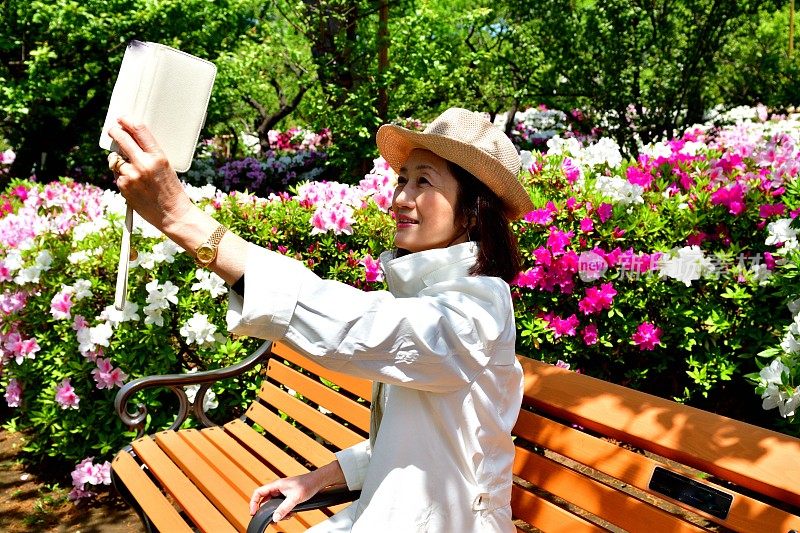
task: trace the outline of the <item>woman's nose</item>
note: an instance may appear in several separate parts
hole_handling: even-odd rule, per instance
[[[396,189],[394,196],[394,200],[393,204],[397,206],[404,207],[413,207],[414,203],[414,199],[415,195],[410,192],[407,186],[400,189]]]

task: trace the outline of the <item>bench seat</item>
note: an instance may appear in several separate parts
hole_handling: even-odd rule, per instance
[[[644,531],[648,533],[689,531],[800,532],[800,440],[526,358],[520,357],[525,373],[525,396],[514,432],[516,451],[512,507],[518,532]],[[264,506],[251,521],[247,507],[254,488],[279,477],[299,474],[332,461],[334,451],[368,438],[371,382],[331,372],[280,343],[265,345],[235,371],[261,364],[267,367],[259,395],[242,418],[220,426],[178,430],[181,416],[171,429],[139,438],[117,455],[112,464],[113,484],[136,509],[148,531],[291,531],[303,531],[340,509],[357,494],[341,492],[318,503],[312,499],[304,510],[277,524],[270,522],[272,507]],[[117,412],[141,428],[142,407],[136,418],[127,413],[127,400],[134,392],[154,383],[146,378],[128,383],[118,395]],[[157,384],[170,386],[179,395],[188,378],[208,383],[212,377],[236,375],[219,371],[188,376],[162,376]],[[184,419],[189,406],[181,407]]]

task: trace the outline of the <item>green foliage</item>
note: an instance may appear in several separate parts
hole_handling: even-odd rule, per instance
[[[67,169],[90,176],[95,175],[89,168],[99,169],[104,167],[104,154],[96,147],[115,76],[127,41],[133,38],[160,42],[215,61],[219,55],[237,44],[238,37],[252,25],[256,3],[252,0],[227,0],[213,3],[203,0],[126,1],[10,0],[0,8],[0,114],[0,133],[15,149],[18,155],[11,174],[27,178],[33,171],[42,179],[49,180],[65,174]]]

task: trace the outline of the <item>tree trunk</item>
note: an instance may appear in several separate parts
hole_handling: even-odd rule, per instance
[[[388,118],[388,96],[386,84],[386,76],[389,66],[389,59],[388,55],[390,42],[388,29],[389,13],[389,5],[388,0],[378,0],[379,4],[379,21],[377,37],[378,49],[378,91],[377,106],[378,116],[381,121],[385,123]]]

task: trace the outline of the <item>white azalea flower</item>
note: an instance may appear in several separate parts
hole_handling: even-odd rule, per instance
[[[216,326],[208,321],[207,314],[196,313],[180,328],[179,332],[186,340],[188,344],[196,344],[200,346],[211,344],[224,341],[216,332]]]
[[[84,279],[77,279],[72,287],[74,295],[75,301],[79,301],[85,298],[93,296],[91,289],[91,281]]]
[[[18,274],[14,278],[14,282],[18,285],[24,285],[30,283],[38,283],[42,269],[36,266],[32,266],[19,270]]]
[[[148,293],[146,300],[147,304],[145,312],[169,308],[170,303],[177,304],[177,299],[178,287],[168,280],[164,284],[160,285],[157,279],[155,279],[146,284],[146,289]]]
[[[602,195],[612,200],[613,203],[619,203],[623,205],[637,204],[641,204],[645,201],[642,196],[644,189],[640,185],[632,184],[627,180],[619,177],[600,175],[595,182],[595,189]]]
[[[622,163],[622,156],[619,145],[612,138],[604,137],[595,143],[590,145],[583,150],[580,157],[582,163],[592,168],[599,165],[606,164],[611,168],[616,168]]]
[[[166,239],[154,245],[152,251],[153,260],[157,263],[165,262],[169,263],[173,263],[176,254],[183,251],[183,249],[172,241],[168,239]]]
[[[772,222],[767,225],[768,236],[764,243],[768,245],[776,245],[782,242],[784,250],[790,250],[798,247],[797,232],[795,229],[790,227],[792,219],[785,218]]]
[[[215,273],[201,269],[197,269],[195,274],[196,278],[199,282],[192,285],[191,290],[194,291],[205,290],[209,292],[212,297],[217,297],[226,293],[227,289],[224,280]]]
[[[800,353],[800,344],[795,337],[791,331],[788,331],[784,337],[780,345],[785,352],[789,354],[793,354]]]
[[[678,249],[673,249],[669,255],[663,255],[659,263],[659,270],[662,275],[681,281],[688,287],[692,281],[700,279],[704,273],[712,273],[715,269],[713,263],[707,258],[705,258],[702,250],[697,246],[688,246]]]
[[[10,272],[14,272],[20,269],[24,263],[22,258],[21,253],[18,249],[12,249],[7,251],[6,255],[3,259],[3,263]]]
[[[52,265],[53,260],[53,256],[49,250],[40,251],[35,260],[35,266],[37,267],[42,271],[46,271],[50,269]]]
[[[99,345],[109,347],[109,340],[113,333],[112,325],[106,321],[90,328],[90,338],[93,343]]]
[[[548,148],[547,155],[566,155],[575,158],[580,158],[581,152],[581,147],[580,142],[576,139],[571,137],[566,139],[559,136],[554,136],[548,140],[546,144]]]
[[[209,388],[206,392],[203,401],[203,411],[206,412],[219,406],[215,393]],[[199,390],[200,386],[199,384],[184,386],[187,398],[190,403],[194,403],[196,395]],[[187,373],[192,374],[197,372],[197,368],[194,368]]]
[[[641,150],[641,153],[650,157],[654,159],[657,159],[661,157],[666,158],[670,157],[672,154],[672,148],[666,143],[662,141],[657,143],[646,146]]]
[[[759,373],[759,376],[762,381],[762,383],[768,386],[773,385],[778,385],[782,384],[782,374],[789,371],[788,367],[781,362],[780,359],[775,359],[769,366],[765,366]]]
[[[75,226],[72,231],[72,242],[77,243],[82,241],[88,236],[99,233],[110,226],[108,219],[100,217],[89,221],[84,222]]]
[[[126,301],[122,311],[118,310],[114,305],[110,305],[104,308],[98,318],[106,321],[111,325],[116,328],[120,323],[128,321],[135,321],[139,320],[138,310],[139,308],[138,304],[130,301]]]
[[[143,311],[145,313],[145,317],[144,322],[146,325],[153,324],[160,327],[164,326],[164,320],[162,315],[163,309],[161,308],[150,308],[150,306],[146,306]]]

